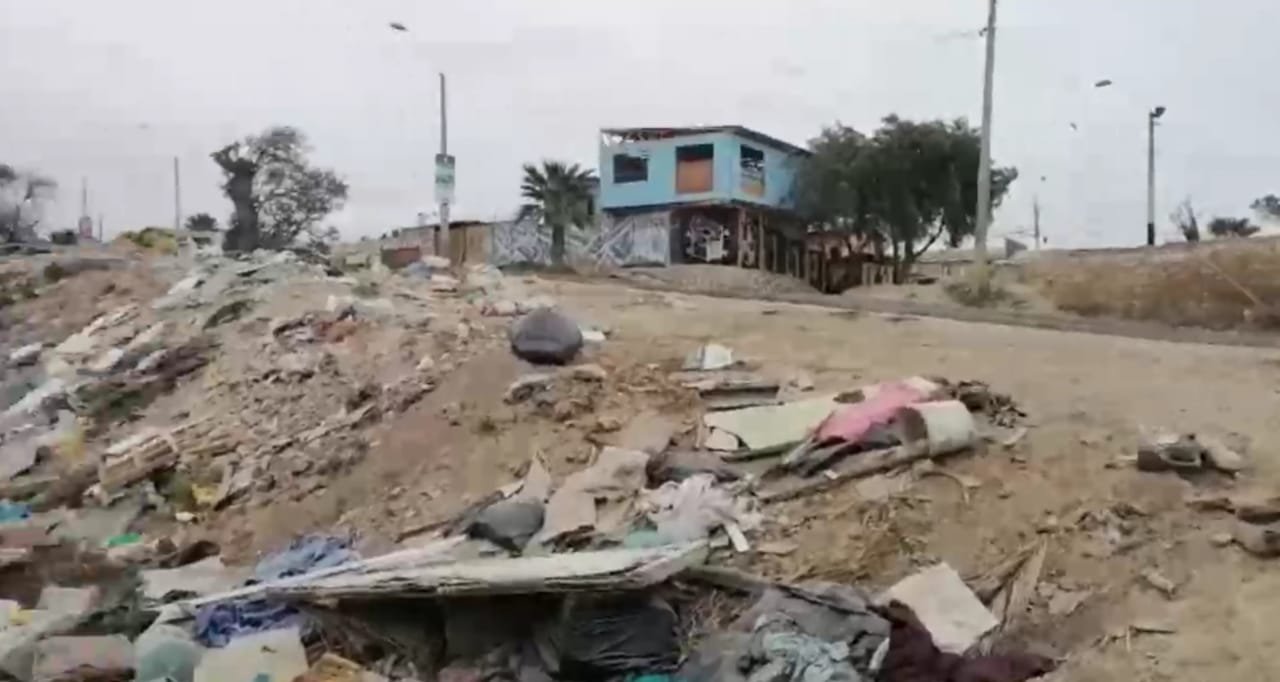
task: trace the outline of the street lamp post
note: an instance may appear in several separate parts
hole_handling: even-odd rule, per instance
[[[1147,229],[1146,234],[1148,246],[1155,246],[1155,143],[1154,139],[1156,122],[1166,111],[1165,106],[1157,106],[1148,112],[1148,142],[1147,195]]]
[[[443,254],[452,261],[452,253],[450,248],[449,221],[454,179],[452,158],[448,154],[448,144],[446,94],[446,80],[445,75],[442,71],[439,75],[440,99],[440,151],[436,158],[435,169],[436,176],[435,180],[439,219],[438,229],[439,237],[436,243],[437,256]],[[398,22],[389,22],[389,27],[395,31],[406,33],[410,31],[405,24]],[[447,175],[447,183],[442,182],[442,169]]]

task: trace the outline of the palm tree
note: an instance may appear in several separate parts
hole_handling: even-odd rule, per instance
[[[552,236],[551,256],[553,265],[563,265],[565,256],[565,236],[568,226],[580,226],[589,222],[594,188],[598,182],[592,170],[558,161],[544,160],[540,167],[533,164],[524,164],[520,195],[529,202],[521,206],[517,220],[536,219],[540,225],[550,227]]]

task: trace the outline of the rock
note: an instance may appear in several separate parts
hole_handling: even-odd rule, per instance
[[[1210,468],[1229,473],[1236,473],[1244,470],[1247,466],[1247,461],[1244,456],[1231,448],[1219,439],[1211,437],[1200,437],[1199,441],[1204,447],[1204,461]]]
[[[457,292],[459,285],[459,280],[447,274],[432,274],[430,277],[430,287],[432,291],[446,293]]]
[[[554,376],[550,374],[541,373],[526,375],[519,378],[509,386],[504,397],[505,402],[512,404],[524,402],[536,394],[549,389],[554,381]]]
[[[429,355],[424,355],[415,368],[420,372],[429,371],[435,368],[435,360]]]
[[[574,380],[590,382],[602,382],[608,377],[608,372],[599,365],[595,363],[591,364],[577,365],[567,368],[566,373]]]
[[[1234,542],[1234,538],[1232,534],[1228,532],[1222,532],[1220,533],[1216,533],[1210,537],[1210,543],[1216,547],[1225,547],[1230,545]]]
[[[39,343],[32,343],[14,350],[10,353],[8,363],[11,366],[19,367],[34,364],[39,358],[44,347]]]
[[[1280,524],[1264,525],[1258,525],[1247,523],[1239,523],[1234,532],[1234,541],[1248,552],[1262,558],[1272,558],[1280,556]]]
[[[586,328],[581,330],[584,342],[588,343],[597,344],[604,343],[607,338],[605,332],[597,329]]]
[[[1164,594],[1167,598],[1172,598],[1177,593],[1177,584],[1157,570],[1153,568],[1148,568],[1140,574],[1141,579],[1148,585]]]
[[[565,315],[550,309],[539,309],[518,320],[513,326],[511,336],[511,349],[518,357],[535,364],[567,364],[579,353],[583,345],[583,338],[578,325]]]
[[[489,316],[506,317],[516,316],[519,312],[519,308],[516,302],[508,300],[499,300],[499,301],[487,303],[482,310],[482,314]]]

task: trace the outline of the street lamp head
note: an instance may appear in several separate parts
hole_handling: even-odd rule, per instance
[[[1166,106],[1157,106],[1150,112],[1150,116],[1154,119],[1157,119],[1163,116],[1166,111]]]
[[[389,25],[391,29],[401,32],[406,32],[408,31],[407,27],[403,24],[398,22],[390,22]]]
[[[1103,80],[1096,81],[1094,85],[1095,88],[1104,88],[1112,85],[1113,81],[1109,79],[1101,79]]]

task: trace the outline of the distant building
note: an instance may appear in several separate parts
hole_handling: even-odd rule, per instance
[[[784,141],[741,126],[661,128],[612,128],[601,131],[599,171],[603,242],[597,246],[605,260],[621,265],[680,262],[723,263],[800,275],[803,269],[804,232],[791,210],[791,191],[797,165],[809,152]]]

